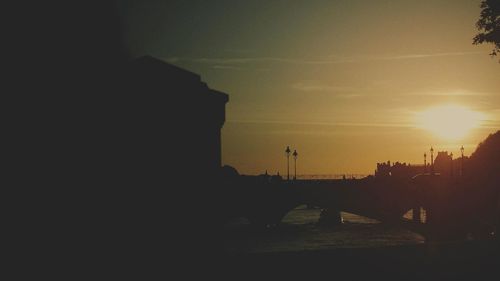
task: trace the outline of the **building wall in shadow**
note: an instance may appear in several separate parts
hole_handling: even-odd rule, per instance
[[[148,56],[137,59],[130,63],[125,74],[122,101],[133,106],[124,115],[130,120],[126,123],[130,130],[140,130],[142,134],[152,135],[149,141],[162,148],[158,151],[143,148],[153,154],[162,153],[155,165],[169,167],[165,170],[174,176],[196,174],[210,177],[218,173],[221,166],[221,137],[220,132],[225,120],[225,104],[228,100],[228,95],[211,89],[201,80],[200,76]]]
[[[130,272],[135,270],[135,278],[144,277],[141,272],[157,273],[165,269],[159,266],[149,271],[143,270],[147,266],[195,256],[189,253],[202,252],[209,245],[217,246],[215,231],[210,216],[217,213],[221,195],[217,186],[220,163],[220,130],[224,122],[224,111],[227,95],[208,88],[199,76],[149,57],[134,59],[128,55],[124,44],[115,2],[59,1],[28,2],[16,1],[4,6],[3,11],[10,15],[3,18],[11,28],[3,37],[3,54],[7,85],[11,89],[5,96],[7,122],[3,128],[4,144],[2,152],[5,167],[2,187],[4,200],[2,218],[6,246],[1,252],[10,261],[1,277],[7,279],[60,278],[64,279],[87,278],[131,278]],[[164,272],[158,276],[171,275]],[[30,273],[22,268],[31,268]]]

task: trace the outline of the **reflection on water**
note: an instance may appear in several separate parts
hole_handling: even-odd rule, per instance
[[[318,250],[341,248],[356,248],[418,244],[424,243],[424,238],[420,235],[398,227],[384,225],[375,220],[347,213],[342,212],[344,223],[336,227],[323,227],[316,224],[319,218],[321,210],[317,209],[307,209],[301,206],[289,213],[283,220],[279,227],[265,230],[252,228],[245,219],[236,220],[226,225],[225,250],[232,253],[277,252],[287,251]]]

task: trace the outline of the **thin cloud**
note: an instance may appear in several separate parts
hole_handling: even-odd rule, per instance
[[[352,122],[339,122],[335,123],[325,122],[302,122],[286,121],[264,120],[227,120],[226,122],[230,123],[243,124],[266,124],[289,125],[303,125],[326,126],[349,127],[380,127],[403,128],[413,128],[413,126],[409,124],[403,123],[374,123]]]
[[[310,92],[312,93],[317,92],[332,93],[335,97],[342,98],[353,98],[363,96],[359,93],[360,89],[352,87],[346,86],[339,86],[323,84],[316,81],[301,81],[303,82],[298,82],[291,85],[292,89],[303,92]]]
[[[243,68],[239,67],[224,65],[215,65],[211,67],[215,69],[232,70],[243,70]]]
[[[493,93],[485,92],[480,92],[464,90],[446,90],[442,89],[444,90],[436,90],[420,92],[410,92],[405,95],[414,96],[489,96],[493,95]]]
[[[271,70],[268,68],[253,68],[236,66],[228,65],[215,65],[211,67],[214,69],[223,70],[234,70],[238,71],[249,70],[263,72],[267,72]]]
[[[335,92],[355,92],[359,89],[353,88],[355,87],[343,86],[335,86],[323,84],[317,82],[311,81],[305,81],[301,82],[298,82],[291,85],[292,89],[308,92],[322,91]]]
[[[184,58],[183,60],[200,63],[219,64],[241,64],[254,63],[271,62],[293,64],[327,64],[338,63],[341,61],[327,60],[307,60],[287,58],[273,57],[242,57],[238,58]]]
[[[481,52],[443,52],[445,53],[423,54],[412,54],[388,56],[363,56],[341,57],[310,59],[300,59],[280,57],[248,57],[226,58],[219,57],[215,58],[183,58],[177,57],[167,58],[166,61],[172,62],[185,61],[197,63],[203,63],[219,65],[234,64],[265,63],[274,63],[293,64],[304,65],[308,64],[313,65],[324,65],[363,62],[366,61],[402,60],[415,59],[420,59],[436,57],[459,56],[474,55],[481,54]]]
[[[483,120],[481,126],[482,128],[489,129],[493,129],[500,130],[500,120]]]
[[[375,58],[378,60],[397,60],[427,58],[434,57],[455,56],[474,55],[479,54],[483,54],[480,52],[443,52],[445,53],[425,54],[413,54],[403,55],[391,56]]]

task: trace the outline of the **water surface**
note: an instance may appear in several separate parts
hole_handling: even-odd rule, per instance
[[[244,219],[234,220],[226,225],[225,234],[225,251],[232,253],[279,252],[309,250],[320,250],[340,248],[363,248],[404,245],[420,244],[424,242],[424,238],[420,235],[398,227],[386,225],[375,220],[348,213],[342,211],[343,224],[335,227],[326,227],[317,225],[321,209],[308,209],[301,205],[287,214],[279,227],[268,229],[255,229]]]

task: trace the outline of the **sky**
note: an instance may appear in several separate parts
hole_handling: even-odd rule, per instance
[[[285,146],[298,151],[297,174],[373,174],[377,162],[394,161],[423,164],[423,154],[433,146],[438,151],[448,150],[459,156],[462,144],[468,156],[478,143],[500,128],[500,63],[489,55],[493,46],[472,44],[472,39],[477,32],[475,25],[480,13],[479,1],[468,0],[391,1],[385,0],[305,1],[126,1],[118,2],[128,52],[133,56],[150,55],[199,74],[209,87],[229,94],[229,101],[226,107],[226,122],[222,130],[222,164],[234,166],[241,174],[286,173]],[[461,107],[478,114],[480,120],[463,136],[447,139],[424,127],[417,117],[431,109],[449,105]]]

